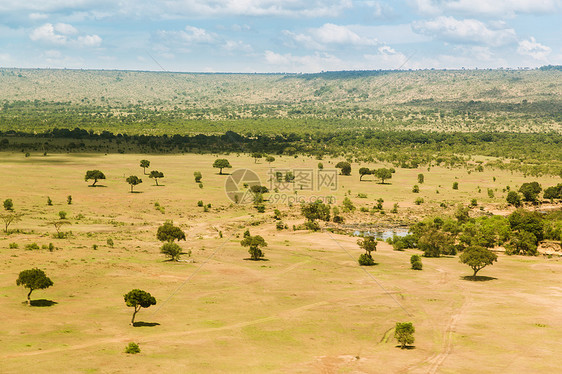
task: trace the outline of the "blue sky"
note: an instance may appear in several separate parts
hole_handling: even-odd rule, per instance
[[[562,0],[398,0],[394,1],[322,0],[92,0],[0,0],[0,67],[13,67],[157,70],[197,72],[313,72],[332,70],[381,69],[535,67],[548,64],[562,64]]]

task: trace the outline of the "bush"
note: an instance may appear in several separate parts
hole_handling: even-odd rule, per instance
[[[199,207],[203,207],[204,205],[203,201],[201,200],[200,199],[197,203],[198,208]]]
[[[334,215],[333,220],[334,223],[344,223],[344,219],[343,217],[338,215]]]
[[[128,344],[128,345],[125,349],[125,353],[130,354],[136,354],[141,352],[140,348],[137,343],[132,342]]]
[[[412,192],[415,193],[419,193],[420,191],[420,190],[418,185],[414,185],[412,189]]]
[[[454,182],[452,187],[454,190],[458,190],[459,186],[458,182]]]
[[[59,211],[59,213],[58,213],[61,220],[67,219],[66,218],[67,213],[64,211]]]
[[[412,255],[410,260],[411,266],[412,269],[417,270],[422,270],[422,266],[423,268],[421,257],[418,255]]]
[[[15,249],[19,248],[19,245],[18,244],[14,242],[15,243],[10,243],[9,246],[10,249]]]
[[[32,244],[27,244],[25,247],[26,250],[36,250],[40,249],[40,248],[37,243],[30,243]]]
[[[314,231],[320,231],[320,225],[315,221],[306,221],[304,224],[304,225],[307,230]]]
[[[364,266],[371,266],[375,264],[374,260],[373,260],[372,256],[366,253],[362,253],[364,254],[361,254],[358,260],[359,265]]]
[[[413,202],[417,205],[420,205],[424,203],[425,202],[423,198],[419,197]]]
[[[477,200],[478,199],[473,198],[471,201],[471,205],[472,207],[476,207],[478,205]]]
[[[6,210],[10,211],[13,210],[13,204],[12,199],[6,199],[5,201],[4,199],[3,205],[5,209]]]
[[[48,206],[52,206],[53,205],[52,201],[50,197],[47,197],[47,204]]]
[[[255,205],[256,210],[257,208],[258,213],[265,213],[266,208],[264,204],[259,204]]]
[[[284,223],[281,221],[277,221],[276,224],[276,229],[279,230],[283,230],[285,227]]]

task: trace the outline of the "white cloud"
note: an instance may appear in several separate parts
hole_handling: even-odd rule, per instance
[[[97,35],[87,35],[83,36],[79,36],[76,41],[78,45],[85,47],[97,47],[101,45],[102,41],[102,39]]]
[[[316,50],[322,50],[327,49],[329,45],[338,45],[338,49],[342,46],[374,46],[379,44],[376,38],[370,38],[361,36],[346,26],[337,25],[329,23],[327,23],[318,28],[311,28],[307,30],[307,34],[297,34],[287,30],[283,30],[283,34],[289,37],[296,42]]]
[[[83,47],[97,47],[101,45],[102,39],[97,35],[79,35],[76,39],[71,36],[79,33],[75,27],[69,24],[62,23],[58,23],[54,25],[50,23],[47,23],[32,30],[29,36],[32,41],[40,42],[49,44],[74,46]]]
[[[78,33],[78,31],[76,28],[69,24],[62,23],[58,23],[54,25],[54,31],[64,35],[73,35]]]
[[[488,26],[479,20],[473,19],[458,20],[452,17],[447,17],[441,16],[432,20],[424,21],[417,21],[412,24],[412,29],[416,32],[443,40],[448,42],[457,43],[469,43],[496,46],[500,46],[517,42],[516,31],[510,28],[493,28]]]
[[[204,44],[215,44],[218,40],[216,35],[207,31],[207,30],[200,28],[187,25],[184,30],[176,31],[170,31],[162,30],[157,32],[158,36],[165,41],[171,43],[179,43],[183,45]]]
[[[39,13],[32,13],[30,14],[29,15],[29,19],[34,20],[42,20],[48,18],[48,16],[47,14]]]
[[[422,14],[436,15],[448,12],[454,12],[465,15],[504,16],[513,16],[517,14],[544,14],[561,11],[562,9],[562,0],[409,0]]]
[[[67,36],[56,33],[54,27],[51,23],[47,23],[33,30],[30,35],[31,40],[35,41],[46,42],[56,44],[67,44],[68,40]]]
[[[253,49],[250,45],[245,43],[241,41],[236,41],[228,40],[223,44],[223,48],[228,51],[237,52],[244,52],[248,53],[253,51]]]
[[[553,50],[549,47],[538,43],[534,37],[532,37],[527,40],[523,40],[519,42],[519,45],[517,49],[517,52],[522,55],[530,56],[537,60],[546,61],[548,56]]]

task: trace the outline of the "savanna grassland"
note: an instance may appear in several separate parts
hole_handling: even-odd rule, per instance
[[[502,190],[508,184],[514,189],[527,180],[522,174],[499,170],[468,173],[465,168],[398,169],[388,184],[378,184],[370,176],[360,183],[356,163],[351,176],[339,176],[337,191],[323,191],[334,196],[337,207],[349,196],[358,210],[344,214],[343,231],[313,232],[291,228],[304,222],[297,205],[267,203],[266,213],[257,213],[253,205],[235,205],[225,196],[224,185],[227,175],[219,175],[213,167],[214,155],[53,154],[25,156],[18,152],[1,154],[2,199],[11,197],[16,211],[24,213],[22,221],[13,224],[14,233],[0,236],[0,286],[2,322],[0,329],[2,372],[13,373],[32,368],[36,372],[314,372],[420,372],[506,372],[557,372],[557,343],[561,338],[561,263],[558,257],[499,256],[498,262],[482,271],[484,282],[466,280],[472,271],[455,256],[423,259],[424,271],[410,270],[409,257],[420,250],[395,251],[382,241],[373,255],[377,265],[359,268],[356,260],[361,251],[352,230],[397,228],[427,216],[451,214],[456,203],[478,198],[479,206],[472,209],[471,216],[511,213]],[[266,186],[269,168],[317,168],[318,159],[282,156],[270,164],[245,156],[229,155],[233,169],[252,168]],[[178,244],[192,256],[183,255],[181,262],[169,262],[160,252],[155,229],[169,218],[186,232],[187,240]],[[25,291],[14,283],[20,270],[34,267],[41,267],[55,283],[50,289],[33,291],[38,306],[25,306]],[[157,304],[138,313],[138,327],[129,326],[131,311],[122,300],[125,293],[134,288],[144,289],[157,298]],[[247,250],[239,245],[244,230],[263,236],[269,244],[264,250],[266,261],[248,261]],[[400,350],[392,334],[394,324],[411,320],[416,328],[414,349]],[[72,233],[65,239],[55,239],[52,223],[63,209],[71,223],[62,229]],[[143,172],[138,160],[148,157],[152,167],[165,173],[159,188]],[[83,180],[85,170],[100,168],[106,176],[95,189]],[[369,208],[381,197],[387,214],[358,211],[362,207]],[[124,177],[133,174],[143,178],[132,194]],[[130,356],[122,352],[129,342],[138,342],[142,353]],[[419,194],[410,192],[419,172],[426,175]],[[278,208],[288,229],[277,230],[273,210]],[[24,249],[31,242],[40,246],[52,243],[57,249]],[[193,171],[202,171],[203,189],[193,180]],[[557,177],[541,177],[543,185],[556,184]],[[324,169],[333,168],[336,160],[325,159]],[[212,205],[207,211],[196,205],[199,200]],[[497,191],[494,199],[485,194],[488,188]],[[412,203],[419,195],[426,200],[422,205]],[[297,192],[290,195],[304,197],[315,193]],[[452,181],[459,181],[459,190],[452,190]],[[398,202],[398,213],[388,212]],[[67,195],[72,195],[72,205],[67,205]],[[544,209],[560,209],[555,204]]]
[[[147,372],[217,373],[555,373],[559,371],[558,342],[562,340],[562,116],[562,71],[558,66],[529,70],[332,72],[319,74],[197,74],[162,72],[0,69],[0,264],[0,373],[38,372],[107,373]],[[156,233],[169,220],[186,236],[178,262],[164,256]],[[252,201],[242,205],[228,199],[225,183],[240,169],[253,170],[259,178],[259,185],[236,184]],[[33,290],[29,307],[25,301],[28,290],[15,284],[21,271],[38,267],[55,283],[49,288]],[[157,304],[140,310],[134,327],[129,324],[133,310],[125,304],[123,295],[136,288],[150,292]],[[320,169],[337,174],[336,186],[315,185],[309,191],[292,175],[300,170],[312,171],[315,179]],[[402,349],[395,336],[396,323],[413,322],[415,340]],[[265,256],[254,262],[241,242],[247,237],[260,243]],[[472,252],[489,256],[483,270],[460,262]],[[370,266],[359,266],[358,259],[370,257],[364,241],[376,232]],[[422,255],[423,270],[412,270],[411,255]],[[219,159],[229,160],[223,176],[213,164]],[[125,354],[128,343],[139,343],[140,354]],[[104,179],[85,181],[85,174],[98,175],[102,171]],[[151,161],[146,170],[139,166],[142,159]],[[131,187],[132,175],[143,181]],[[147,174],[164,174],[157,182]],[[194,171],[202,174],[200,183],[195,181]],[[275,182],[286,182],[280,191]],[[6,218],[17,217],[6,227]]]

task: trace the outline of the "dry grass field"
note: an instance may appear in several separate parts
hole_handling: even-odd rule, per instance
[[[381,241],[374,256],[377,265],[368,268],[357,266],[360,250],[355,237],[327,232],[292,231],[292,225],[304,222],[297,205],[266,203],[266,213],[260,214],[251,206],[232,205],[223,191],[226,177],[211,167],[215,155],[128,155],[72,154],[24,157],[21,153],[0,153],[0,199],[12,198],[15,210],[25,214],[22,221],[10,226],[20,232],[0,236],[0,373],[133,373],[264,373],[559,373],[559,343],[562,339],[562,262],[560,258],[509,256],[499,253],[499,262],[480,271],[484,281],[465,280],[472,271],[455,256],[423,259],[424,271],[411,271],[409,260],[419,250],[393,251],[391,246]],[[358,212],[345,215],[348,228],[366,223],[382,228],[411,222],[419,217],[450,212],[453,204],[476,198],[483,208],[472,209],[473,216],[484,211],[506,212],[504,186],[519,187],[527,179],[516,173],[489,170],[468,174],[465,169],[398,169],[388,185],[369,181],[359,182],[358,165],[353,163],[353,176],[339,178],[335,197],[339,206],[347,193],[357,207],[372,207],[378,198],[383,198],[386,215]],[[168,218],[188,234],[181,247],[193,253],[178,262],[168,262],[160,252],[155,230]],[[242,167],[255,170],[266,186],[268,168],[316,168],[318,159],[281,157],[271,164],[233,153],[227,157],[235,170]],[[43,306],[26,306],[24,289],[15,282],[20,271],[34,267],[42,268],[55,284],[50,289],[33,291],[32,299]],[[125,305],[122,295],[136,287],[147,291],[157,298],[157,305],[141,310],[137,317],[142,326],[129,326],[132,310]],[[265,261],[248,261],[247,249],[239,245],[245,229],[266,238]],[[400,350],[393,336],[395,322],[412,321],[416,328],[414,349]],[[58,211],[65,211],[72,224],[62,228],[73,233],[68,239],[54,239],[55,227],[49,222],[58,219]],[[166,175],[157,188],[138,165],[143,157],[152,161],[149,170],[160,170]],[[97,183],[105,187],[91,188],[83,179],[89,169],[101,169],[108,178]],[[276,230],[273,209],[281,209],[289,230]],[[133,174],[144,179],[132,195],[124,178]],[[426,176],[419,195],[410,192],[419,172]],[[142,353],[131,356],[123,352],[129,342],[138,342]],[[25,250],[26,245],[34,242],[41,246],[52,242],[58,249]],[[194,182],[193,171],[203,172],[203,189]],[[333,191],[301,192],[291,196],[328,195]],[[543,177],[538,180],[544,185],[559,184],[559,178]],[[213,204],[207,213],[197,206],[198,200]],[[400,205],[398,214],[388,213],[396,201]],[[336,160],[323,160],[326,169],[334,166]],[[495,189],[495,198],[488,198],[487,188]],[[452,182],[459,181],[459,190],[452,190]],[[412,204],[421,195],[425,204]],[[72,195],[73,205],[66,204],[67,196]],[[449,209],[438,206],[447,200]],[[164,211],[154,208],[157,201]]]

